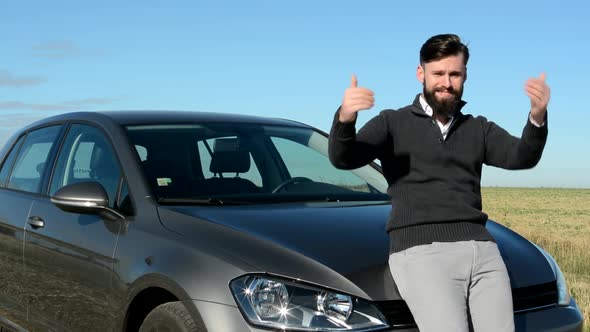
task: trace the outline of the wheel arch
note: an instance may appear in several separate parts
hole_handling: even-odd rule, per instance
[[[172,280],[165,276],[153,274],[143,276],[131,285],[127,296],[125,309],[119,320],[120,331],[125,331],[134,332],[138,331],[146,316],[155,308],[163,303],[179,301],[183,303],[193,319],[202,330],[206,331],[203,321],[199,312],[193,301],[183,289]]]

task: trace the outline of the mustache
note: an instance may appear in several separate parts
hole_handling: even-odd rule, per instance
[[[452,87],[446,88],[442,87],[438,87],[433,89],[434,91],[432,92],[446,92],[457,95],[457,91]]]

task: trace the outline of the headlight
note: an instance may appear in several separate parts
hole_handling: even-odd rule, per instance
[[[556,277],[557,282],[558,294],[558,304],[562,306],[568,306],[571,301],[571,297],[569,291],[567,287],[565,278],[561,270],[556,262],[553,257],[538,245],[534,244],[541,253],[543,254],[550,265]]]
[[[250,323],[259,326],[284,330],[309,331],[369,331],[389,327],[385,319],[379,310],[367,301],[305,284],[265,276],[247,275],[231,281],[230,287],[240,309]]]

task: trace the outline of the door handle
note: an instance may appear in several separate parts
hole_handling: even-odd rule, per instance
[[[28,224],[34,229],[36,229],[44,227],[45,222],[44,221],[41,217],[35,216],[33,216],[28,218]]]

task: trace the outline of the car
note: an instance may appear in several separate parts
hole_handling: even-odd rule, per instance
[[[385,227],[391,208],[387,184],[377,163],[353,170],[337,170],[327,158],[328,135],[308,125],[290,120],[231,114],[161,111],[68,112],[41,120],[16,132],[0,153],[0,330],[6,331],[208,331],[418,331],[411,314],[398,292],[387,265],[389,245]],[[513,294],[515,323],[518,331],[582,331],[583,319],[575,300],[570,296],[562,273],[551,255],[511,230],[491,220],[485,225],[496,240],[509,272]]]

